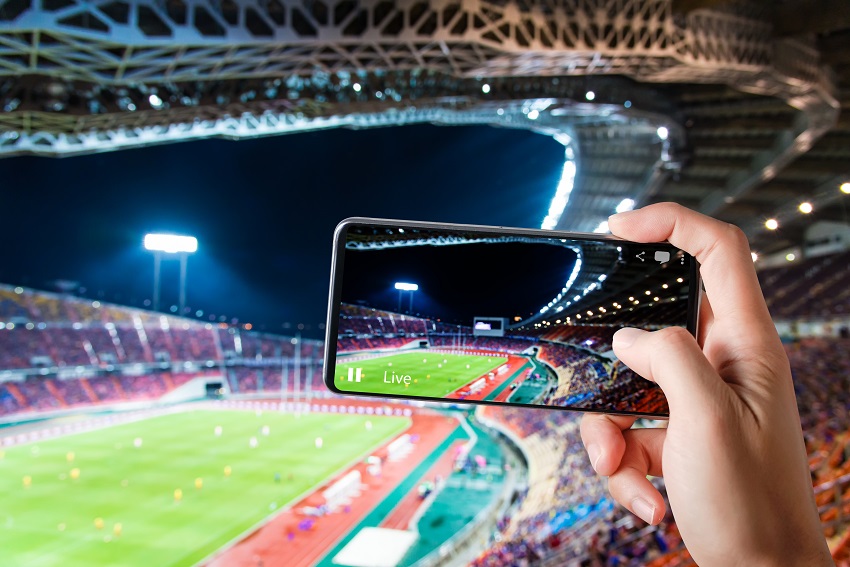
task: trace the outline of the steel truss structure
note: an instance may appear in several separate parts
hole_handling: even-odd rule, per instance
[[[710,214],[770,178],[813,145],[836,121],[839,107],[829,73],[818,64],[818,50],[800,40],[775,40],[755,9],[697,10],[675,15],[671,0],[444,0],[387,2],[382,0],[0,0],[0,128],[0,157],[25,154],[68,155],[211,137],[241,138],[337,127],[357,128],[426,122],[438,124],[486,124],[533,129],[556,137],[577,160],[576,189],[568,204],[582,215],[562,215],[559,228],[590,231],[624,198],[649,199],[678,161],[677,150],[686,144],[679,114],[657,89],[670,83],[719,83],[795,110],[793,124],[777,133],[770,147],[754,154],[748,165],[703,199],[700,208]],[[653,136],[659,126],[669,128],[670,142],[662,145]],[[614,172],[600,160],[616,161]],[[611,176],[600,182],[600,171]]]

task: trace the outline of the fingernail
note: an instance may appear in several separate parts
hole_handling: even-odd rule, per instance
[[[609,216],[608,220],[609,224],[613,221],[617,222],[615,221],[621,220],[628,216],[632,214],[637,211],[624,211],[626,212],[616,213],[614,214]]]
[[[587,448],[587,452],[592,466],[594,470],[598,473],[597,465],[602,455],[602,451],[600,447],[596,443],[591,443]]]
[[[641,497],[637,497],[631,501],[631,508],[634,514],[639,517],[648,524],[652,524],[655,510],[655,506],[652,505],[647,501]]]
[[[629,348],[645,331],[639,329],[626,327],[616,332],[613,337],[613,345],[620,348]]]

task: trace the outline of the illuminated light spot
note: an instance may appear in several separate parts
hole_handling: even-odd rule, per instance
[[[490,85],[488,84],[483,84],[482,87],[482,91],[485,95],[486,94],[490,92]]]
[[[360,84],[358,83],[354,83],[352,86],[353,90],[356,92],[360,92],[362,88]]]
[[[532,110],[527,114],[528,118],[532,120],[536,120],[539,116],[539,111],[535,109],[533,110]]]
[[[668,287],[668,283],[667,285],[666,283],[662,285],[663,290],[664,289],[668,289],[669,285]]]
[[[757,261],[759,257],[757,253],[753,251],[751,254],[752,261],[755,262]]]
[[[626,198],[619,203],[615,209],[616,213],[621,213],[633,210],[635,204],[634,200],[630,198]]]
[[[850,194],[850,182],[845,182],[841,184],[839,188],[842,193],[846,194]]]
[[[595,92],[593,91],[587,91],[585,95],[586,100],[591,101],[593,101],[595,98]]]
[[[647,295],[651,295],[651,294],[650,290],[646,290],[645,293]]]
[[[786,258],[787,261],[791,262],[795,260],[796,259],[796,255],[793,253],[788,253],[785,258]]]
[[[765,228],[769,230],[776,230],[779,226],[779,224],[777,220],[773,218],[772,218],[765,221]]]
[[[813,210],[813,205],[809,202],[804,202],[800,204],[798,208],[801,213],[805,214],[809,214],[814,211]]]
[[[680,277],[675,280],[679,283],[683,283],[684,279]]]

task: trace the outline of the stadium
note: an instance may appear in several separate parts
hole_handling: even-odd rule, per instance
[[[332,226],[356,214],[606,233],[608,215],[670,200],[741,227],[749,239],[759,284],[789,360],[818,516],[833,561],[850,566],[850,123],[850,16],[844,1],[810,2],[656,1],[542,2],[85,1],[31,2],[0,0],[0,180],[8,245],[0,275],[0,565],[20,566],[473,567],[638,565],[672,567],[695,565],[669,505],[662,522],[650,526],[616,502],[588,459],[580,433],[581,414],[556,407],[666,415],[669,407],[661,389],[616,360],[612,339],[618,328],[687,326],[690,274],[677,250],[646,265],[658,247],[567,242],[514,252],[515,238],[380,231],[358,234],[346,247],[350,284],[340,293],[335,368],[325,368],[324,320]],[[355,380],[362,395],[337,394],[324,386],[325,373],[343,394]],[[389,397],[385,385],[439,402]],[[144,241],[142,227],[170,232]],[[138,221],[134,211],[159,218],[151,226]],[[658,427],[659,422],[641,418],[635,429]],[[666,496],[663,477],[649,480]]]

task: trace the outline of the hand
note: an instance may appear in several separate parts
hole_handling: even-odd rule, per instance
[[[665,505],[661,495],[645,476],[663,476],[674,517],[688,549],[700,566],[832,565],[816,509],[788,359],[772,322],[753,267],[747,239],[738,228],[667,202],[612,216],[608,223],[614,235],[637,242],[667,241],[695,256],[699,260],[705,289],[700,316],[699,342],[683,328],[673,327],[653,332],[627,328],[614,334],[613,345],[616,356],[637,373],[661,386],[668,400],[671,414],[666,429],[630,429],[636,418],[586,413],[581,424],[582,438],[597,474],[609,476],[609,491],[618,502],[649,523],[656,524],[664,517]]]

